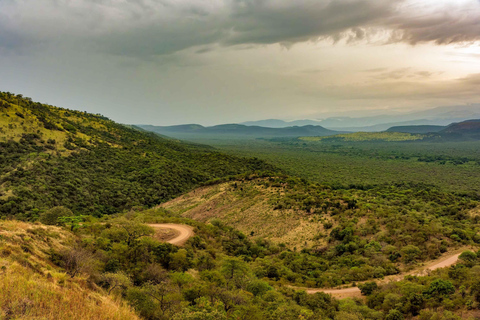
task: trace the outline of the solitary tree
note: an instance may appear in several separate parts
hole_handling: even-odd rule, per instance
[[[131,280],[130,279],[125,273],[121,272],[115,273],[109,272],[102,274],[102,281],[109,285],[107,291],[109,295],[113,290],[118,289],[125,289],[131,286],[132,284]]]

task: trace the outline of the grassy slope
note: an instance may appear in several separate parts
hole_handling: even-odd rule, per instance
[[[272,166],[256,159],[249,159],[221,154],[209,147],[183,143],[144,132],[118,124],[101,116],[44,105],[15,95],[0,93],[0,216],[4,215],[32,219],[44,210],[54,206],[65,205],[78,214],[102,215],[120,211],[136,206],[150,207],[196,187],[209,180],[257,171],[274,170]]]
[[[324,231],[322,224],[304,211],[292,209],[286,210],[275,210],[270,200],[283,192],[275,188],[267,187],[257,181],[245,181],[243,182],[232,182],[203,187],[163,204],[162,207],[189,218],[204,222],[214,219],[218,219],[232,226],[246,234],[253,232],[254,237],[262,237],[278,243],[284,243],[291,248],[296,246],[303,247],[307,242],[308,246],[313,246],[313,238],[320,232]]]
[[[92,288],[82,276],[72,279],[59,268],[53,265],[48,259],[50,250],[59,250],[70,247],[74,240],[73,235],[57,227],[30,224],[12,221],[4,221],[0,225],[0,319],[90,319],[94,320],[111,319],[138,319],[134,312],[122,302],[117,301],[105,295],[102,290]]]
[[[322,257],[332,262],[336,259],[351,259],[361,265],[369,265],[384,268],[388,267],[390,259],[401,266],[438,257],[441,253],[465,244],[479,243],[480,239],[476,234],[480,227],[477,220],[478,202],[467,197],[456,196],[425,186],[406,185],[394,186],[381,186],[367,190],[335,190],[289,178],[270,178],[251,181],[233,182],[202,188],[161,205],[182,216],[204,221],[219,219],[247,234],[267,238],[278,243],[284,242],[288,247],[323,252]],[[410,260],[408,249],[412,245],[419,249],[415,258]]]

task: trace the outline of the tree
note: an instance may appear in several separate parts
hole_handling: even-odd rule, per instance
[[[117,222],[118,228],[122,229],[125,234],[125,240],[128,246],[131,246],[138,239],[144,236],[149,236],[154,234],[154,229],[144,224],[138,222],[125,219],[119,219]]]
[[[103,282],[107,284],[108,286],[107,293],[109,294],[115,289],[125,289],[131,286],[132,285],[132,281],[130,279],[125,273],[121,272],[116,273],[108,272],[103,274],[101,278]]]
[[[142,286],[142,291],[148,296],[154,300],[161,311],[162,315],[166,314],[168,310],[172,309],[175,305],[180,303],[180,298],[174,294],[178,291],[174,289],[169,285],[169,282],[163,282],[165,283],[157,284],[151,283],[147,283]]]
[[[460,254],[459,259],[463,260],[465,264],[465,265],[470,266],[470,267],[474,265],[476,260],[477,260],[477,256],[474,252],[470,251],[465,251]]]
[[[273,289],[267,282],[259,280],[253,280],[255,281],[251,281],[247,286],[247,291],[251,292],[252,294],[256,296],[260,296],[267,292],[268,291],[273,290]]]
[[[69,209],[65,207],[61,206],[57,206],[50,209],[46,211],[40,215],[40,220],[43,224],[50,225],[62,225],[61,218],[73,216],[73,212]]]
[[[62,260],[61,265],[65,269],[66,273],[73,277],[80,273],[93,274],[98,268],[98,261],[95,260],[93,254],[85,249],[79,248],[72,248],[61,253]]]
[[[421,250],[417,247],[412,245],[407,245],[401,249],[401,253],[404,260],[407,264],[415,261],[419,258],[421,254]]]
[[[378,287],[377,283],[372,281],[373,282],[369,282],[362,284],[364,285],[358,285],[359,290],[360,288],[361,294],[366,296],[371,295],[374,291],[378,289]]]
[[[403,314],[398,310],[396,309],[391,309],[388,314],[385,318],[385,320],[403,320],[404,318]]]
[[[172,317],[173,320],[226,320],[227,318],[224,308],[222,303],[218,301],[214,303],[210,302],[206,297],[202,297],[195,300],[195,305],[185,310],[184,309],[182,313],[178,313]]]
[[[437,279],[432,282],[429,287],[426,291],[425,294],[434,297],[442,298],[454,293],[455,289],[453,285],[450,281],[443,280],[441,279]]]
[[[61,224],[67,226],[69,226],[71,231],[78,229],[83,221],[83,217],[81,216],[63,216],[61,217],[60,217],[56,220]]]
[[[248,267],[244,261],[238,258],[234,257],[229,257],[224,260],[222,268],[222,273],[224,274],[225,278],[231,281],[234,281],[236,277],[243,276],[248,272]]]
[[[174,253],[170,254],[170,260],[169,267],[172,269],[180,271],[187,271],[190,266],[190,262],[187,255],[187,250],[183,249],[181,249]]]

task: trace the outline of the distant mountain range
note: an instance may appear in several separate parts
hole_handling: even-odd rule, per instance
[[[142,125],[136,125],[144,130],[146,130],[179,139],[194,140],[205,138],[227,139],[238,138],[262,138],[285,137],[316,136],[325,136],[346,133],[345,131],[337,131],[326,129],[321,126],[316,126],[310,125],[279,128],[275,128],[256,126],[250,126],[238,124],[228,124],[206,127],[196,124],[185,124],[187,125],[164,126]]]
[[[455,122],[459,122],[471,119],[480,118],[480,104],[474,104],[470,105],[440,107],[422,111],[409,113],[402,113],[364,117],[331,117],[320,120],[306,120],[286,121],[274,119],[244,122],[240,124],[251,126],[259,126],[275,128],[282,128],[294,126],[317,125],[331,130],[342,131],[352,131],[356,132],[361,131],[371,132],[378,131],[384,131],[394,126],[426,125],[445,126]]]
[[[272,128],[256,126],[250,126],[235,124],[228,124],[209,127],[205,127],[197,124],[185,124],[187,125],[164,126],[142,125],[135,126],[142,130],[154,132],[165,137],[194,141],[223,140],[238,140],[264,138],[286,138],[309,137],[334,136],[338,134],[351,133],[347,131],[338,131],[326,129],[321,126],[306,125],[281,128]],[[453,123],[446,126],[427,125],[394,126],[382,131],[418,134],[431,134],[426,136],[427,139],[433,139],[437,141],[445,141],[480,140],[480,120],[470,120]]]
[[[406,133],[419,134],[432,133],[436,133],[441,131],[447,128],[447,126],[424,125],[423,125],[414,125],[410,126],[395,126],[390,128],[385,131],[390,132],[399,132]]]
[[[419,134],[430,133],[438,133],[445,136],[452,135],[460,135],[472,137],[476,137],[480,138],[480,119],[472,119],[456,123],[453,123],[447,126],[433,126],[429,125],[407,126],[398,126],[392,127],[385,131],[392,132],[417,133]]]
[[[473,140],[480,140],[480,119],[476,119],[474,120],[469,120],[458,123],[454,123],[450,125],[441,131],[440,130],[440,134],[454,138],[462,140],[468,139]]]

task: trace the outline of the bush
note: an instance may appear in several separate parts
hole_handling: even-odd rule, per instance
[[[455,289],[453,285],[450,281],[443,280],[441,279],[437,279],[431,283],[429,287],[425,293],[426,294],[430,296],[444,297],[454,293]]]
[[[422,253],[420,249],[417,247],[412,245],[408,245],[404,247],[401,250],[402,257],[404,258],[404,262],[408,264],[409,263],[415,262],[420,257]]]
[[[58,218],[64,217],[73,216],[73,212],[69,209],[65,207],[61,206],[57,206],[48,210],[40,215],[40,220],[43,224],[50,225],[60,225],[61,223]]]
[[[358,285],[358,287],[360,290],[362,295],[367,296],[367,295],[371,295],[374,291],[378,289],[378,284],[377,286],[376,282],[368,282],[362,285]]]
[[[403,320],[404,318],[403,314],[399,311],[396,309],[392,309],[388,314],[385,319],[386,320]]]
[[[477,258],[477,256],[474,252],[470,251],[465,251],[460,254],[459,259],[463,260],[467,266],[473,266]]]
[[[247,285],[247,290],[256,296],[260,296],[264,294],[266,292],[273,289],[267,282],[259,280],[254,280]]]

